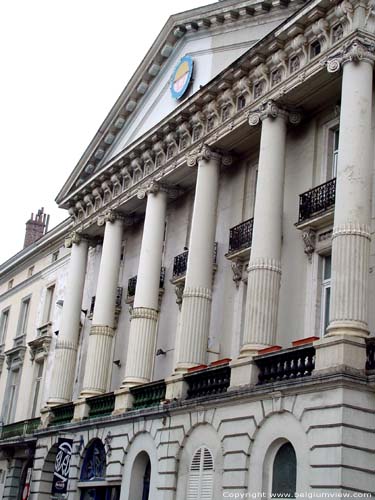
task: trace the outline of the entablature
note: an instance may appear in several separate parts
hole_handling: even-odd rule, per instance
[[[280,35],[275,40],[275,32],[259,42],[247,53],[163,120],[156,126],[106,164],[82,186],[61,202],[62,207],[67,208],[77,224],[84,228],[90,226],[102,211],[129,205],[131,214],[131,203],[141,186],[153,180],[167,182],[169,177],[175,183],[174,173],[186,165],[186,158],[204,144],[216,147],[231,146],[236,133],[245,127],[250,114],[270,100],[291,106],[300,106],[307,91],[301,91],[302,86],[309,81],[310,86],[315,76],[325,73],[324,80],[335,78],[327,73],[325,67],[344,47],[359,41],[368,45],[374,43],[374,36],[359,30],[351,31],[351,13],[340,4],[330,8],[331,2],[314,2],[315,7],[300,11],[298,23],[275,30]],[[312,52],[313,43],[320,43],[319,53]],[[250,128],[245,132],[250,138],[253,133]],[[314,82],[319,89],[321,83]]]

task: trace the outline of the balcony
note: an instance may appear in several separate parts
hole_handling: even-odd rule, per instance
[[[255,219],[251,218],[231,228],[229,232],[229,248],[226,257],[231,260],[231,259],[248,260],[250,253],[250,249],[252,244],[253,230],[253,225]]]
[[[226,392],[230,384],[230,378],[231,370],[228,364],[226,364],[189,373],[184,376],[184,380],[188,383],[187,400],[203,397],[212,396]]]
[[[161,402],[165,400],[166,386],[164,380],[160,381],[145,384],[131,388],[130,390],[134,398],[133,403],[132,409],[136,410],[158,406]]]
[[[128,280],[127,296],[126,301],[128,304],[133,302],[134,300],[136,289],[137,279],[137,275],[132,277]],[[160,296],[163,292],[164,290],[165,274],[165,267],[162,267],[160,272],[159,293]]]
[[[173,273],[171,281],[172,283],[176,283],[184,280],[187,271],[187,267],[188,257],[189,251],[187,250],[182,253],[174,257],[173,269]],[[214,267],[214,271],[216,270],[217,254],[218,245],[216,241],[214,244],[213,259]]]
[[[87,402],[90,408],[88,418],[96,418],[111,415],[114,409],[115,405],[115,396],[113,392],[105,394],[99,396],[95,396],[87,399]]]
[[[35,418],[33,419],[17,422],[3,426],[1,433],[1,439],[19,438],[23,437],[27,435],[33,435],[36,430],[40,424],[40,418]]]
[[[315,367],[315,349],[312,345],[302,346],[302,347],[283,350],[261,356],[255,357],[255,362],[259,369],[258,385],[283,381],[294,379],[300,379],[311,375]]]
[[[74,413],[74,404],[72,403],[66,403],[68,404],[59,405],[52,408],[53,418],[49,425],[50,426],[54,426],[69,423],[72,421]]]
[[[332,222],[334,210],[336,189],[336,177],[300,195],[299,200],[299,214],[298,223],[295,225],[299,228],[310,226],[314,228],[324,224],[326,222]]]

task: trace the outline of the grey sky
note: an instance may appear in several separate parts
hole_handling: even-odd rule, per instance
[[[0,36],[1,50],[0,110],[1,182],[0,208],[2,216],[2,233],[0,249],[0,262],[4,261],[22,248],[25,222],[42,205],[51,216],[51,227],[63,220],[67,214],[57,208],[54,199],[89,142],[170,15],[174,13],[212,3],[217,0],[172,0],[133,2],[125,0],[13,0],[9,2],[0,2]]]

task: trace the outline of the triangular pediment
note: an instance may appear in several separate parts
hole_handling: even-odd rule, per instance
[[[173,113],[242,55],[250,50],[252,46],[265,37],[301,7],[301,1],[267,1],[251,0],[240,2],[226,0],[176,15],[170,18],[103,123],[55,200],[59,205],[68,208],[75,194],[97,177],[99,172],[126,148],[152,129],[167,116]],[[193,63],[192,77],[185,93],[179,100],[171,94],[171,80],[180,61],[185,56],[189,56]]]

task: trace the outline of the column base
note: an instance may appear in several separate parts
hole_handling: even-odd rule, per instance
[[[165,379],[166,387],[166,391],[165,398],[166,402],[170,402],[178,400],[185,399],[187,395],[188,385],[184,378],[182,373],[177,373]]]
[[[259,351],[268,347],[270,347],[270,345],[264,344],[247,344],[242,346],[238,359],[244,359],[242,358],[248,359],[246,358],[252,357],[258,354],[258,350]]]
[[[86,399],[80,396],[80,398],[76,401],[74,401],[74,411],[73,418],[72,422],[79,422],[87,418],[88,418],[89,414],[90,407],[87,402]]]
[[[53,413],[50,407],[48,406],[44,407],[43,407],[40,412],[41,423],[39,427],[41,429],[45,429],[49,426],[53,419]]]
[[[134,397],[131,393],[129,387],[125,387],[113,392],[115,393],[115,407],[112,413],[113,416],[120,415],[127,411],[132,409],[133,405]]]
[[[240,357],[232,361],[229,365],[231,368],[231,372],[230,385],[227,391],[235,390],[242,386],[253,386],[257,384],[258,378],[259,370],[252,357],[241,357]]]
[[[329,325],[326,331],[326,337],[337,336],[345,336],[354,337],[367,338],[370,333],[368,329],[368,325],[364,323],[356,321],[348,321],[332,321]]]
[[[69,403],[70,402],[68,399],[58,398],[51,398],[46,402],[47,407],[52,408],[55,406],[57,406]]]
[[[336,373],[349,370],[356,372],[359,374],[364,374],[366,362],[366,343],[364,339],[358,336],[351,337],[348,335],[331,335],[313,343],[316,350],[315,368],[312,374],[314,376],[329,373]]]

